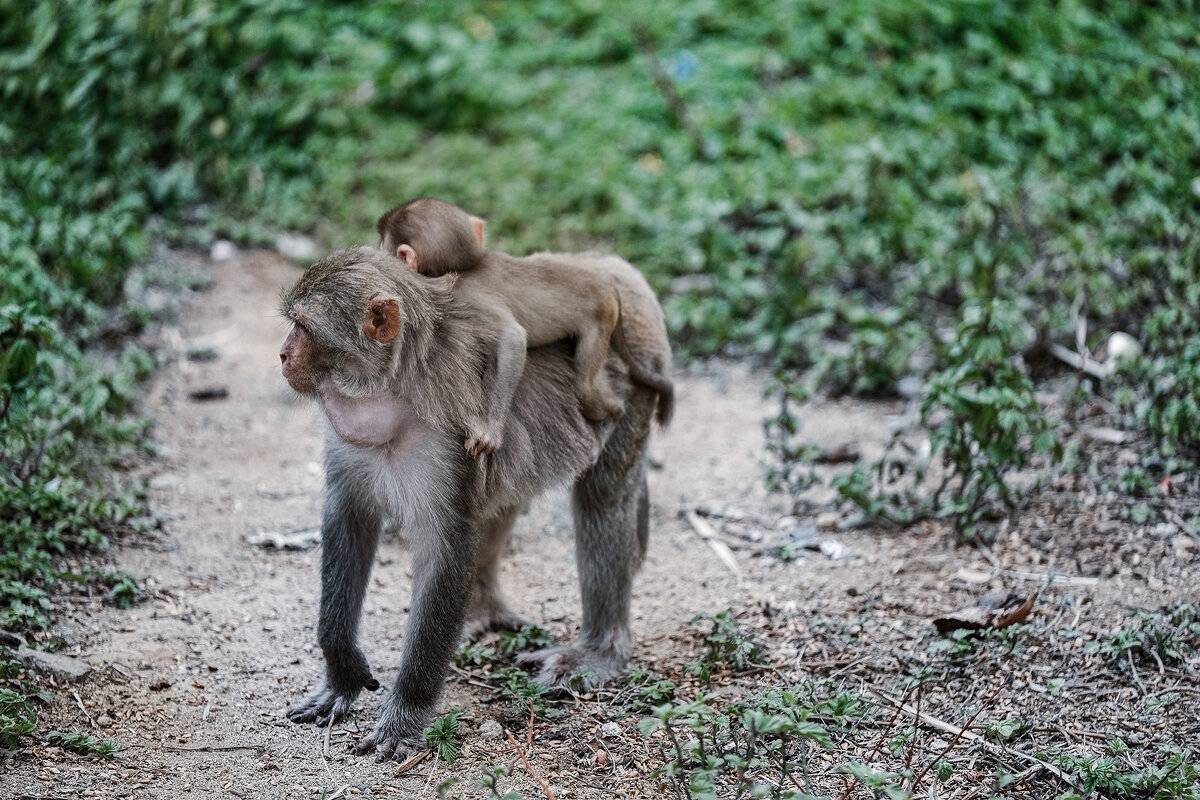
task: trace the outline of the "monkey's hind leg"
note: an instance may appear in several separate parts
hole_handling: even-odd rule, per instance
[[[474,599],[464,631],[464,639],[473,640],[490,631],[516,631],[527,625],[533,624],[531,620],[510,610],[500,591],[498,574],[500,557],[519,510],[517,505],[501,511],[495,519],[483,526],[479,561],[476,576]]]
[[[645,448],[654,396],[642,390],[632,396],[624,414],[596,464],[579,478],[573,490],[576,550],[584,616],[579,637],[571,645],[525,654],[517,661],[539,667],[538,684],[562,687],[576,678],[585,690],[614,678],[623,670],[632,652],[632,636],[629,625],[632,581],[644,555],[648,509],[645,480]]]

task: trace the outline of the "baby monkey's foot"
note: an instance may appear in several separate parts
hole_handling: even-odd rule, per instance
[[[614,418],[620,415],[624,409],[624,404],[614,396],[610,395],[606,396],[596,393],[580,398],[581,411],[587,419],[598,422]]]

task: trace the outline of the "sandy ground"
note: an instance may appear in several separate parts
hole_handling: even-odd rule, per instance
[[[297,399],[281,380],[276,353],[286,331],[276,311],[278,291],[298,278],[299,269],[272,253],[249,253],[215,265],[178,254],[192,269],[214,271],[213,287],[190,298],[177,325],[161,332],[171,359],[149,388],[145,405],[161,455],[151,466],[153,507],[164,521],[160,532],[113,549],[112,566],[135,575],[147,597],[130,611],[78,600],[57,630],[93,671],[83,682],[58,688],[42,728],[89,731],[121,745],[116,759],[85,758],[48,747],[29,747],[0,756],[0,797],[243,797],[437,796],[436,786],[450,775],[462,778],[452,795],[485,796],[473,784],[495,764],[515,766],[501,788],[544,797],[507,738],[486,722],[497,719],[521,741],[531,764],[558,798],[661,796],[649,774],[657,754],[634,730],[637,717],[616,717],[600,697],[581,697],[562,705],[565,716],[527,732],[479,681],[459,671],[451,674],[444,706],[463,706],[461,757],[452,766],[430,759],[405,772],[346,751],[373,723],[380,696],[364,694],[356,718],[331,731],[288,723],[284,711],[314,687],[322,668],[315,632],[319,550],[280,551],[249,543],[254,534],[311,529],[318,525],[322,489],[321,446],[314,409]],[[857,554],[841,561],[816,554],[787,563],[763,554],[789,522],[790,501],[765,491],[762,420],[773,408],[761,395],[766,376],[736,364],[717,363],[677,371],[678,413],[672,428],[652,439],[652,541],[633,599],[635,646],[632,666],[670,674],[698,654],[692,617],[731,608],[743,615],[781,616],[792,621],[770,656],[782,673],[833,658],[807,646],[805,621],[814,615],[855,616],[866,594],[877,599],[897,637],[928,626],[929,606],[950,607],[995,576],[994,564],[930,526],[902,533],[866,530],[820,534]],[[514,607],[541,623],[558,642],[572,637],[581,619],[565,492],[545,497],[518,521],[505,561],[504,584]],[[390,533],[381,548],[367,601],[362,635],[374,674],[385,682],[399,660],[411,577],[403,538]],[[828,447],[855,441],[868,456],[886,436],[903,406],[829,401],[806,407],[805,431]],[[1189,552],[1181,556],[1184,584],[1156,572],[1118,573],[1107,586],[1138,606],[1153,607],[1194,594],[1196,561]],[[724,536],[743,575],[735,576],[682,515],[697,506],[747,514],[742,537]],[[225,398],[196,401],[189,393],[214,386],[228,391]],[[202,347],[216,350],[217,360],[196,363],[185,356]],[[1094,582],[1065,590],[1087,596],[1101,591]]]

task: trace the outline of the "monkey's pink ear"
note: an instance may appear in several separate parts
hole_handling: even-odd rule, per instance
[[[366,312],[366,319],[363,326],[363,332],[369,338],[382,343],[387,343],[393,340],[398,334],[401,327],[401,319],[398,302],[395,298],[376,298],[369,302]]]
[[[481,217],[470,216],[470,220],[474,229],[477,241],[480,248],[484,248],[484,230],[486,223]]]
[[[396,253],[396,257],[406,264],[413,272],[419,272],[417,255],[414,249],[409,244],[402,244],[397,247]]]

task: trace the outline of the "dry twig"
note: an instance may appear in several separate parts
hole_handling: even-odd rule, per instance
[[[702,132],[692,119],[685,103],[674,83],[659,59],[655,45],[649,33],[642,26],[634,24],[632,28],[632,32],[649,65],[655,84],[666,103],[676,123],[690,138],[697,158],[707,161],[707,150]]]
[[[549,800],[557,800],[556,796],[552,792],[545,781],[538,772],[536,772],[528,760],[524,752],[515,738],[510,731],[506,731],[507,737],[521,759],[527,771],[535,780],[543,790]]]
[[[412,756],[398,767],[395,774],[398,775],[403,774],[411,770],[431,756],[433,752],[432,749],[425,749]]]
[[[916,710],[896,699],[879,692],[874,692],[875,696],[887,702],[898,705],[901,711],[911,716],[917,717],[921,723],[954,736],[951,742],[919,774],[915,776],[911,785],[914,789],[933,766],[947,754],[960,739],[967,739],[995,756],[1011,755],[1022,759],[1038,768],[1051,772],[1058,778],[1074,788],[1079,788],[1073,778],[1055,765],[1040,760],[1025,752],[992,744],[978,734],[968,730],[980,713],[989,706],[999,692],[1006,687],[1002,685],[981,703],[980,707],[967,723],[961,727]]]

